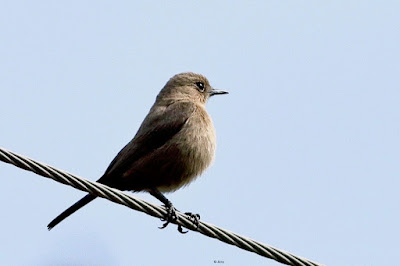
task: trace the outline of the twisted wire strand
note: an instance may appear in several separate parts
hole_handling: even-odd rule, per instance
[[[26,170],[31,171],[37,174],[54,180],[61,183],[71,186],[75,188],[126,206],[132,209],[143,212],[154,217],[163,218],[166,216],[167,212],[165,208],[134,197],[121,191],[96,182],[90,181],[85,179],[57,169],[51,166],[38,162],[26,157],[17,154],[0,147],[0,160]],[[178,220],[174,223],[185,227],[193,231],[197,231],[205,235],[229,244],[234,245],[240,248],[277,261],[284,264],[291,265],[301,265],[308,266],[323,265],[304,258],[299,257],[273,247],[218,227],[200,220],[198,229],[194,226],[192,221],[184,214],[177,211]]]

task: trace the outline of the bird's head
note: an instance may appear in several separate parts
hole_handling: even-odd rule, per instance
[[[206,77],[202,75],[190,72],[186,72],[188,73],[183,73],[173,76],[166,84],[157,97],[157,101],[162,100],[172,101],[177,100],[186,100],[193,101],[199,103],[205,104],[209,98],[214,95],[225,94],[229,92],[214,89],[210,84]]]

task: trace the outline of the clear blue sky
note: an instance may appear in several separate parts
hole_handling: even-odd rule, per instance
[[[400,1],[203,1],[199,4],[181,2],[83,1],[6,1],[0,2],[0,146],[92,180],[97,180],[120,149],[132,138],[159,91],[170,77],[178,72],[193,71],[206,75],[214,87],[230,91],[230,95],[215,97],[207,104],[217,130],[218,143],[215,164],[193,184],[168,196],[178,209],[200,213],[203,220],[295,254],[329,265],[393,265],[399,261],[400,149],[400,30]],[[192,232],[181,236],[174,226],[159,231],[159,220],[99,198],[48,233],[46,224],[85,193],[0,162],[0,207],[2,211],[0,226],[0,265],[215,265],[213,260],[223,260],[225,265],[279,265],[273,261]],[[138,197],[159,203],[145,193],[137,193]]]

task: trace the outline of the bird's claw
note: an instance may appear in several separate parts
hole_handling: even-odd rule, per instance
[[[183,227],[180,225],[178,225],[178,230],[181,234],[185,234],[189,231],[183,231]]]
[[[194,214],[190,212],[186,212],[185,214],[186,214],[191,221],[192,221],[196,228],[197,231],[199,227],[199,225],[200,215],[198,214]]]
[[[158,229],[163,229],[167,227],[170,222],[175,222],[179,219],[178,218],[176,214],[176,209],[172,206],[165,206],[167,210],[167,214],[166,217],[161,219],[161,221],[165,221],[165,223]]]
[[[200,214],[199,216],[199,214],[195,214],[188,212],[186,212],[185,215],[187,215],[189,220],[191,220],[192,221],[196,228],[197,231],[199,227]],[[178,231],[183,234],[185,234],[189,231],[183,231],[183,229],[181,225],[178,225]]]
[[[176,211],[177,211],[172,205],[170,206],[163,206],[167,208],[167,213],[166,217],[161,219],[161,221],[165,221],[165,223],[158,229],[163,229],[167,227],[168,226],[170,222],[177,222],[178,218],[177,214],[176,216]],[[185,215],[187,215],[189,220],[191,220],[195,226],[196,227],[196,231],[199,227],[200,214],[195,214],[188,212],[186,212]],[[185,234],[189,231],[184,231],[182,226],[178,224],[178,231],[183,234]]]

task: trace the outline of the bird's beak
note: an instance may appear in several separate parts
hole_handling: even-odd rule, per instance
[[[229,92],[220,90],[212,89],[209,93],[210,97],[211,96],[215,95],[228,94],[228,93]]]

